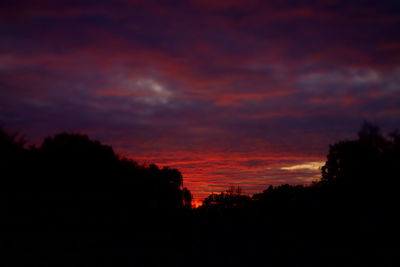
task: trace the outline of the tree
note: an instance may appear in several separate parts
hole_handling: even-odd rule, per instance
[[[231,187],[226,190],[227,191],[222,192],[219,194],[212,194],[205,198],[203,202],[203,207],[207,208],[208,207],[217,207],[220,209],[232,208],[245,206],[250,200],[250,198],[248,195],[244,195],[240,186],[235,187],[231,185]]]
[[[383,155],[387,148],[388,143],[381,134],[378,127],[364,121],[358,134],[359,139],[346,141],[341,141],[329,147],[326,164],[322,167],[322,183],[331,183],[333,182],[346,184],[346,186],[366,184],[372,182],[383,169]]]

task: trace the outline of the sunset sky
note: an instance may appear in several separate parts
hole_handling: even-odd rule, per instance
[[[215,0],[171,1],[33,0],[29,1],[3,0],[0,4],[0,123],[7,129],[22,132],[29,141],[37,144],[46,136],[66,131],[86,133],[92,138],[113,146],[116,152],[143,163],[151,163],[178,168],[183,174],[185,183],[198,201],[213,192],[219,192],[232,185],[240,185],[246,193],[260,192],[271,184],[292,183],[308,183],[317,179],[330,144],[342,139],[354,138],[364,118],[380,126],[384,133],[400,126],[400,1],[324,0],[297,1],[277,0]]]

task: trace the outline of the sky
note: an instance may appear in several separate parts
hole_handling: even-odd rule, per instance
[[[238,185],[248,194],[260,192],[272,184],[306,184],[318,179],[330,145],[340,140],[354,138],[363,120],[368,120],[387,132],[400,126],[400,2],[395,0],[354,0],[350,1],[328,0],[291,1],[283,0],[197,0],[173,1],[33,0],[29,1],[3,0],[0,4],[0,122],[5,128],[22,133],[33,143],[39,143],[44,137],[62,132],[79,132],[113,146],[117,153],[143,163],[151,163],[178,168],[184,176],[184,183],[198,201],[210,194]]]

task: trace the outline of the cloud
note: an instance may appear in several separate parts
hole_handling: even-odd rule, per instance
[[[282,170],[290,170],[320,170],[321,166],[325,165],[324,164],[324,162],[307,162],[300,164],[291,166],[283,167],[279,168]]]
[[[140,97],[139,100],[147,103],[154,104],[160,104],[158,103],[164,104],[168,103],[169,99],[172,95],[172,92],[165,88],[164,86],[157,82],[151,79],[141,79],[137,81],[133,90],[138,91],[142,90],[143,91],[152,93],[150,94],[152,95]]]
[[[369,119],[390,130],[399,126],[400,110],[400,66],[399,7],[392,1],[310,1],[293,4],[286,1],[121,1],[55,2],[44,0],[33,5],[31,1],[5,2],[0,4],[1,35],[0,50],[0,121],[9,127],[18,129],[35,142],[48,135],[63,131],[82,131],[116,147],[118,152],[142,161],[174,166],[182,170],[189,187],[201,198],[212,191],[223,190],[230,184],[242,184],[248,192],[258,192],[271,183],[307,183],[319,176],[319,170],[304,168],[304,164],[323,161],[329,144],[353,137],[363,119]]]

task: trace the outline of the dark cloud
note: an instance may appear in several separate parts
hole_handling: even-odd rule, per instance
[[[159,1],[40,1],[2,1],[0,5],[0,121],[8,127],[26,133],[27,138],[37,142],[45,136],[61,131],[82,131],[116,147],[118,152],[145,162],[154,162],[179,168],[183,171],[188,185],[200,199],[212,191],[221,191],[229,185],[241,184],[250,194],[259,191],[269,184],[309,182],[319,176],[318,169],[284,169],[291,166],[323,161],[329,144],[343,138],[353,138],[363,119],[369,119],[389,131],[399,126],[400,119],[400,38],[398,34],[400,7],[396,1],[340,1],[336,0],[288,1],[233,0]]]

